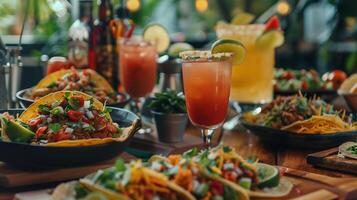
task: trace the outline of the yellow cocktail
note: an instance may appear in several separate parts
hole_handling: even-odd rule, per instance
[[[262,24],[244,25],[233,25],[219,22],[216,27],[217,37],[221,39],[232,39],[237,40],[244,44],[246,51],[245,57],[242,63],[238,65],[234,65],[232,71],[231,94],[230,98],[236,101],[246,103],[263,103],[270,102],[273,97],[273,77],[275,61],[274,55],[275,57],[274,49],[282,43],[281,38],[271,31],[266,31],[266,25]]]

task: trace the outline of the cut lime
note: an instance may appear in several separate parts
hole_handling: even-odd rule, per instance
[[[275,167],[267,164],[259,163],[257,164],[258,168],[258,181],[259,179],[258,186],[260,188],[268,188],[275,187],[279,185],[279,170]]]
[[[180,52],[185,51],[187,51],[194,50],[193,46],[187,43],[183,43],[184,42],[180,43],[175,43],[170,46],[168,50],[168,55],[174,57],[178,57]]]
[[[17,122],[13,121],[9,120],[11,121],[7,121],[4,130],[5,135],[10,139],[10,141],[25,143],[29,142],[35,135],[35,133],[21,125]]]
[[[84,198],[84,200],[108,200],[108,198],[99,192],[93,192],[91,193]]]
[[[162,26],[162,25],[154,23],[156,24],[151,24],[145,27],[144,31],[143,32],[143,36],[144,40],[153,42],[155,43],[157,52],[160,53],[164,52],[168,47],[170,43],[170,39],[168,31]]]
[[[244,45],[238,41],[229,39],[220,39],[213,43],[211,50],[212,54],[217,53],[229,53],[227,52],[233,53],[233,59],[232,57],[233,64],[238,64],[242,62],[245,56],[246,51]]]
[[[284,42],[284,36],[282,31],[276,30],[270,30],[265,32],[260,36],[259,36],[256,42],[259,47],[264,48],[275,48],[281,46]]]
[[[238,14],[237,13],[231,21],[231,24],[238,25],[244,25],[249,24],[254,20],[255,16],[252,14],[244,12]]]

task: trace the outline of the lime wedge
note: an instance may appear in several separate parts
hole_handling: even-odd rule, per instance
[[[265,32],[260,36],[259,36],[256,42],[259,47],[264,48],[275,48],[281,46],[284,42],[284,36],[282,31],[276,30],[269,30]]]
[[[279,185],[279,178],[280,180],[279,174],[279,170],[275,167],[267,164],[259,163],[257,164],[258,168],[258,187],[261,188],[268,188],[275,187]]]
[[[249,24],[254,20],[255,16],[252,14],[244,12],[236,14],[232,20],[231,19],[231,24],[238,25],[244,25]]]
[[[187,51],[194,50],[193,46],[187,43],[181,42],[183,43],[175,43],[170,46],[168,50],[168,55],[174,57],[178,57],[180,52],[185,51]]]
[[[170,43],[170,39],[168,31],[162,26],[162,25],[154,23],[156,24],[151,24],[145,27],[143,32],[143,36],[144,40],[149,41],[151,41],[155,43],[157,52],[160,53],[164,52],[168,47]]]
[[[6,135],[10,140],[11,141],[24,143],[28,143],[35,135],[35,133],[21,125],[17,122],[13,121],[9,121],[6,123],[6,127],[4,128],[4,132]]]
[[[213,43],[211,50],[212,54],[217,53],[233,53],[233,59],[232,57],[233,64],[238,64],[242,62],[245,56],[246,51],[244,45],[238,41],[229,39],[220,39]]]
[[[109,200],[107,197],[102,194],[98,192],[93,192],[91,193],[84,198],[84,200]]]

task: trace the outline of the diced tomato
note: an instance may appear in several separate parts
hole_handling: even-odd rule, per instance
[[[243,173],[250,177],[253,177],[254,175],[254,173],[250,170],[243,167],[242,169]]]
[[[36,126],[42,122],[43,121],[39,118],[33,118],[35,119],[31,119],[28,123],[28,124],[31,128],[35,128]]]
[[[97,117],[95,121],[95,125],[94,126],[96,130],[101,130],[105,128],[106,128],[107,121],[106,121],[104,117]]]
[[[283,79],[289,80],[293,78],[294,78],[294,73],[291,71],[286,71],[283,76],[285,78]]]
[[[67,113],[68,116],[71,121],[76,122],[80,120],[83,116],[84,114],[81,112],[73,110],[69,110]]]
[[[83,70],[82,73],[85,77],[86,76],[90,75],[90,74],[89,70]]]
[[[84,98],[81,96],[74,96],[70,98],[73,100],[71,101],[77,102],[75,103],[79,106],[77,107],[82,107],[84,104]]]
[[[235,182],[237,177],[233,175],[233,172],[231,171],[224,171],[223,170],[222,175],[224,178],[224,179],[229,180]]]
[[[117,133],[118,131],[117,127],[110,123],[108,123],[106,127],[106,130],[111,133]]]
[[[66,140],[71,138],[71,133],[65,132],[62,130],[57,133],[56,134],[56,141]]]
[[[48,127],[47,126],[43,126],[43,127],[38,128],[35,134],[36,136],[36,138],[38,138],[44,134]]]
[[[213,181],[211,184],[211,191],[215,194],[217,194],[223,196],[224,192],[224,187],[222,183],[217,181]]]
[[[145,200],[148,200],[153,198],[153,191],[149,189],[145,189],[143,193],[144,197]]]
[[[328,77],[328,81],[331,81],[333,85],[334,90],[335,89],[338,89],[342,83],[347,77],[346,73],[341,70],[335,70],[331,72]]]
[[[265,31],[269,30],[271,29],[276,30],[280,29],[280,22],[277,16],[274,16],[270,18],[266,24]]]
[[[308,90],[308,85],[306,81],[302,81],[301,84],[301,88],[304,90]]]

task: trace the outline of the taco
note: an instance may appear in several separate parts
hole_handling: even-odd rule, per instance
[[[3,116],[3,140],[51,146],[86,146],[106,143],[115,141],[120,142],[126,140],[132,133],[133,127],[138,125],[137,121],[132,124],[131,127],[121,128],[115,123],[112,120],[109,113],[110,109],[106,108],[101,102],[90,96],[81,92],[75,91],[60,91],[48,95],[39,99],[27,109],[15,120],[8,119]]]
[[[73,199],[85,199],[94,195],[105,197],[102,199],[115,200],[127,200],[131,199],[144,200],[160,200],[158,199],[173,200],[179,199],[188,200],[193,200],[195,199],[191,194],[180,187],[176,184],[168,180],[167,177],[150,169],[143,166],[142,165],[140,160],[126,165],[122,160],[117,160],[115,167],[103,170],[100,170],[94,174],[82,179],[77,182],[60,185],[53,191],[52,199],[56,200]]]
[[[122,96],[118,96],[115,91],[107,81],[100,75],[92,69],[77,70],[73,68],[72,69],[62,70],[52,73],[43,78],[30,92],[26,94],[27,98],[34,100],[54,92],[59,91],[80,91],[94,97],[103,103],[106,102],[109,104],[113,104],[122,101]]]
[[[276,167],[261,163],[253,162],[249,162],[236,153],[236,151],[231,147],[220,145],[216,147],[208,150],[205,150],[199,153],[197,149],[193,149],[183,154],[184,157],[192,157],[193,160],[203,166],[211,173],[233,183],[234,183],[247,190],[250,197],[263,197],[268,198],[277,197],[281,197],[289,194],[293,186],[292,183],[285,178],[280,176],[279,171]]]
[[[158,156],[152,157],[149,162],[150,163],[149,167],[154,170],[159,172],[165,175],[174,183],[180,186],[191,193],[196,199],[213,200],[217,199],[224,200],[233,200],[237,199],[241,200],[245,200],[249,199],[247,191],[237,185],[218,176],[213,175],[207,171],[199,163],[195,163],[192,159],[182,157],[181,155],[171,155],[166,158]]]

